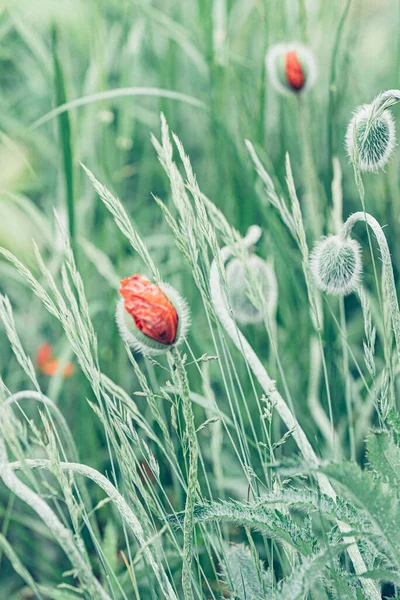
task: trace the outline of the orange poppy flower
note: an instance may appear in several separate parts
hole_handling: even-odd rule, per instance
[[[296,91],[299,91],[303,88],[305,81],[304,73],[302,67],[298,58],[295,50],[291,50],[286,53],[285,62],[285,71],[288,84]]]
[[[36,363],[39,369],[43,374],[48,376],[52,376],[56,374],[59,368],[59,360],[53,357],[53,353],[52,346],[46,342],[39,345],[37,349],[36,356]],[[62,373],[64,378],[68,378],[73,374],[74,370],[74,365],[69,362],[64,367]]]
[[[162,344],[167,345],[173,344],[176,338],[178,323],[178,315],[174,307],[159,287],[149,281],[146,277],[136,274],[122,280],[119,292],[122,296],[124,300],[124,308],[132,317],[137,328],[146,336]]]

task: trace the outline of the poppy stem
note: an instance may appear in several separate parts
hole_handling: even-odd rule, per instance
[[[172,377],[182,402],[182,406],[186,427],[186,431],[189,454],[189,465],[185,511],[183,526],[183,534],[184,538],[183,551],[182,585],[185,600],[194,600],[192,585],[193,532],[194,528],[194,520],[193,516],[198,484],[197,476],[198,470],[198,449],[196,432],[193,412],[189,392],[189,385],[187,375],[182,357],[178,349],[174,348],[168,354],[171,370]]]

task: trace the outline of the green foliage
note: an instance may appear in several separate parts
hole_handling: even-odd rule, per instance
[[[344,548],[344,544],[338,544],[329,547],[311,558],[305,559],[300,566],[295,569],[292,575],[281,584],[276,595],[277,600],[283,600],[289,598],[296,600],[303,598],[312,587],[314,582],[320,575],[323,570],[331,564],[336,555],[342,552]]]
[[[275,538],[292,546],[304,555],[309,555],[312,551],[312,546],[315,541],[306,527],[302,528],[298,527],[290,516],[278,510],[269,510],[259,504],[232,502],[215,502],[207,505],[196,505],[194,511],[194,519],[195,523],[204,523],[216,521],[222,523],[226,522],[238,526],[248,527],[270,537]],[[179,524],[183,521],[184,514],[182,513],[169,518],[172,524]]]
[[[371,535],[378,537],[379,544],[383,547],[390,562],[398,568],[400,564],[400,518],[399,503],[395,495],[378,479],[374,478],[373,474],[367,471],[362,471],[358,465],[347,463],[333,464],[323,468],[323,472],[339,484],[344,496],[348,498],[363,511],[366,518],[372,526]]]
[[[238,598],[241,600],[262,600],[271,594],[271,579],[270,574],[265,572],[261,560],[258,566],[255,562],[250,549],[243,545],[233,545],[225,552],[225,556],[221,566],[222,570],[221,574],[226,586],[229,590],[232,598]]]

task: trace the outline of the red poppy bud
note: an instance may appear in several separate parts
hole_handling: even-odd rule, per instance
[[[131,348],[146,355],[162,354],[181,344],[185,340],[190,322],[189,310],[186,302],[174,288],[167,284],[163,283],[156,285],[152,283],[145,277],[136,274],[122,280],[119,292],[122,297],[117,305],[116,316],[118,328],[122,338]]]
[[[160,288],[141,275],[136,274],[122,280],[119,292],[123,297],[125,310],[131,315],[137,328],[146,336],[164,345],[170,345],[174,343],[176,337],[178,324],[178,315],[174,307]]]
[[[303,70],[295,50],[291,50],[286,54],[285,61],[285,70],[287,81],[292,88],[297,91],[301,90],[303,88],[305,80]]]
[[[316,66],[314,56],[310,49],[302,44],[296,43],[281,43],[271,47],[266,56],[266,66],[269,80],[275,89],[280,93],[284,94],[303,93],[314,85],[316,78]]]

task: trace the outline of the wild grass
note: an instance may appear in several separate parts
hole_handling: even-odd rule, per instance
[[[48,2],[0,3],[0,460],[0,597],[6,599],[130,599],[351,600],[400,598],[400,417],[398,412],[400,323],[397,289],[400,268],[398,153],[393,122],[398,120],[399,5],[393,0],[380,7],[370,0],[288,2],[241,0],[83,3],[67,0],[61,4]],[[116,325],[119,279],[139,272],[165,291],[179,313],[178,342],[157,355],[143,337],[136,343]],[[268,49],[278,43],[302,42],[314,53],[317,69],[315,85],[301,93],[278,94],[265,62]],[[44,343],[52,345],[46,372],[37,357]],[[361,130],[352,112],[365,103]],[[387,161],[384,171],[364,172]]]

